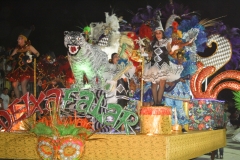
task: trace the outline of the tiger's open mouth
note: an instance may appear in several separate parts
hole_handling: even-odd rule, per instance
[[[74,54],[78,53],[78,52],[80,49],[80,47],[75,45],[68,45],[68,50],[70,54]]]

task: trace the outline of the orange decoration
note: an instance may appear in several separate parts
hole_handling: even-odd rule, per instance
[[[172,25],[173,29],[173,32],[177,32],[178,28],[178,24],[179,25],[176,21],[173,21]]]
[[[207,88],[203,93],[202,88],[202,84],[205,79],[210,76],[216,71],[215,67],[211,66],[204,68],[202,62],[197,62],[197,66],[198,68],[196,72],[192,77],[190,83],[191,90],[193,94],[194,98],[199,98],[199,99],[203,98],[212,99],[216,99],[220,91],[224,89],[230,89],[235,91],[239,91],[240,89],[240,82],[236,82],[239,81],[240,81],[240,71],[232,70],[225,71],[221,73],[212,79],[210,83],[208,84]],[[222,82],[220,81],[225,80],[228,79],[236,80],[237,81],[232,81]]]
[[[87,118],[67,117],[63,117],[61,118],[57,117],[57,123],[60,125],[70,125],[74,124],[77,127],[83,127],[87,129],[92,129],[92,122],[89,122]],[[52,126],[52,119],[49,117],[43,116],[45,117],[43,117],[39,120],[37,121],[40,122],[44,123],[48,126]]]
[[[190,83],[190,87],[192,91],[193,95],[196,95],[194,93],[198,92],[196,90],[195,82],[196,83],[195,81],[198,75],[203,68],[203,64],[201,62],[197,62],[196,67],[197,65],[197,70],[193,76],[192,77]]]
[[[172,115],[172,112],[171,107],[142,107],[142,109],[140,111],[140,115]]]

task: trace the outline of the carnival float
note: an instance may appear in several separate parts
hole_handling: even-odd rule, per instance
[[[67,56],[56,57],[52,51],[35,60],[35,90],[34,94],[27,93],[10,104],[8,110],[0,110],[1,139],[0,144],[0,158],[9,159],[50,159],[75,160],[80,159],[87,160],[94,159],[103,160],[107,159],[114,160],[158,159],[165,160],[182,160],[191,159],[213,151],[226,145],[226,137],[223,116],[224,112],[223,101],[217,99],[218,94],[224,89],[236,91],[236,99],[239,99],[240,83],[240,73],[237,69],[240,61],[240,36],[236,28],[230,29],[218,18],[212,20],[202,19],[188,9],[170,1],[170,3],[161,8],[155,8],[148,6],[139,9],[134,15],[131,22],[126,22],[123,18],[113,14],[105,13],[105,22],[92,22],[81,31],[64,31],[64,45],[67,49]],[[160,72],[166,81],[163,101],[165,105],[155,103],[151,83],[156,84],[159,75],[153,75],[151,82],[147,81],[146,68],[151,68],[151,62],[160,62],[163,57],[159,56],[163,53],[159,41],[155,50],[151,51],[154,31],[158,27],[162,27],[166,41],[171,43],[171,55],[168,56],[170,64],[157,66],[167,72]],[[186,115],[187,123],[179,125],[181,119],[178,114],[182,114],[173,106],[166,106],[167,98],[175,99],[182,101],[182,112]],[[214,51],[206,56],[200,56],[208,48],[215,48]],[[217,72],[225,66],[225,71],[219,73]],[[182,56],[183,63],[179,64],[178,60]],[[177,85],[179,81],[183,83],[182,88]],[[117,56],[117,62],[113,61]],[[164,28],[161,24],[166,24]]]

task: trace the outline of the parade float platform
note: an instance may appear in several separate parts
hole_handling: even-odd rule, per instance
[[[89,141],[86,142],[85,152],[82,158],[84,160],[107,160],[105,159],[114,160],[150,160],[186,160],[191,159],[225,146],[226,144],[226,133],[225,129],[218,129],[220,130],[194,131],[190,131],[186,134],[174,132],[170,135],[156,135],[150,136],[141,134],[133,135],[100,134],[96,134],[91,137]],[[21,133],[10,133],[2,132],[0,135],[0,159],[40,159],[37,152],[37,138],[33,134]]]

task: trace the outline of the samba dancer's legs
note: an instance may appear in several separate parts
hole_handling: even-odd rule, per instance
[[[163,105],[161,104],[164,91],[166,82],[166,80],[161,80],[160,79],[159,86],[157,97],[157,105],[161,105],[159,106]]]
[[[16,97],[16,98],[20,98],[20,92],[18,87],[19,83],[18,81],[14,81],[16,82],[12,82],[12,84]],[[26,92],[27,94],[27,85],[29,80],[27,79],[23,79],[25,80],[21,81],[21,87],[23,96]]]
[[[23,79],[25,80],[21,81],[21,87],[23,96],[26,92],[27,94],[27,85],[29,80],[27,79]]]
[[[157,104],[157,90],[158,84],[156,84],[152,83],[151,86],[154,103],[153,106],[156,106]]]
[[[163,95],[164,91],[164,87],[165,87],[166,80],[160,80],[159,84],[155,84],[153,82],[151,86],[152,92],[154,103],[155,107],[157,105],[161,105]],[[159,88],[158,86],[159,85]]]
[[[18,88],[19,82],[17,81],[13,82],[12,81],[12,85],[16,96],[16,98],[20,98],[20,93]]]

